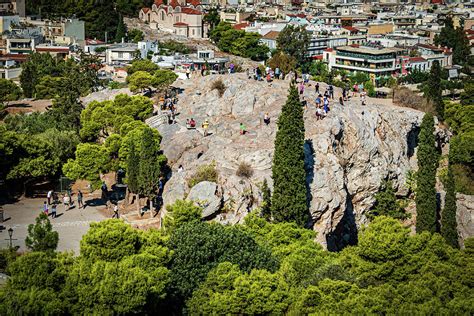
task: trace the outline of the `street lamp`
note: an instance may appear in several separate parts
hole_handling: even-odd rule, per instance
[[[10,227],[8,230],[9,237],[10,243],[10,250],[12,247],[12,243],[13,229]]]

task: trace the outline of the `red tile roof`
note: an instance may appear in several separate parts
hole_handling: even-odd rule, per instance
[[[150,10],[151,9],[147,7],[143,7],[145,8],[142,8],[142,10],[144,13],[148,13]]]
[[[195,9],[189,8],[183,8],[182,7],[181,12],[189,15],[202,15],[202,12],[199,11]]]
[[[412,63],[421,62],[425,62],[426,60],[425,58],[421,57],[410,57],[409,60]]]
[[[275,31],[271,31],[267,33],[263,36],[261,37],[264,39],[276,40],[280,33],[281,32]]]
[[[312,56],[311,58],[317,60],[323,60],[323,55],[314,55],[316,56]]]
[[[244,23],[239,23],[232,26],[234,30],[235,29],[238,30],[242,30],[250,25],[248,22],[242,22]]]
[[[156,6],[160,6],[160,5],[164,4],[163,0],[155,0],[154,3]]]
[[[105,42],[100,40],[94,39],[86,39],[86,45],[98,45],[105,44]]]
[[[357,32],[360,31],[356,28],[351,26],[345,26],[342,28],[349,30],[351,32]]]
[[[185,3],[195,6],[193,7],[198,7],[196,6],[201,5],[201,4],[199,0],[190,0]]]
[[[329,52],[333,52],[334,51],[333,48],[327,48],[323,51]]]
[[[443,49],[433,45],[423,44],[417,44],[417,46],[428,49],[436,51],[443,51]]]
[[[187,23],[181,22],[177,22],[173,24],[173,26],[180,27],[187,27],[188,25]]]
[[[69,48],[51,47],[36,47],[36,51],[39,52],[50,52],[65,53],[69,53]]]

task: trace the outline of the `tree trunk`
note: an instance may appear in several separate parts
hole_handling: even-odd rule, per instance
[[[135,194],[136,204],[138,214],[141,215],[140,207],[139,194]]]

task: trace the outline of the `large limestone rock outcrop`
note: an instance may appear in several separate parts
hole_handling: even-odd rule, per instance
[[[271,83],[248,80],[244,74],[217,75],[178,81],[174,84],[183,91],[179,96],[178,109],[180,113],[177,125],[161,125],[157,128],[163,136],[162,147],[175,171],[182,164],[184,172],[174,172],[165,186],[164,198],[165,204],[172,203],[175,199],[185,197],[188,192],[187,181],[201,165],[215,161],[219,175],[219,187],[223,200],[223,210],[215,219],[227,223],[238,223],[253,208],[258,205],[261,198],[260,185],[265,178],[272,186],[271,175],[272,159],[276,129],[276,120],[287,97],[289,81],[278,80]],[[367,222],[366,214],[374,202],[374,195],[378,190],[383,179],[390,178],[401,195],[406,194],[407,190],[404,185],[407,172],[416,168],[415,144],[423,113],[410,109],[378,104],[378,100],[371,100],[366,107],[356,99],[343,106],[332,104],[330,113],[322,120],[316,120],[312,105],[305,113],[306,142],[305,146],[307,179],[312,225],[318,233],[317,241],[331,249],[338,249],[340,240],[348,242],[356,237],[357,229]],[[211,136],[203,138],[201,130],[186,130],[184,122],[192,116],[200,126],[204,119],[209,119]],[[252,166],[253,174],[249,179],[236,176],[236,170],[243,161]],[[212,90],[212,83],[220,78],[227,87],[221,98],[217,90]],[[314,84],[305,91],[305,100],[314,100]],[[246,135],[239,135],[239,123],[244,123],[249,131]],[[265,112],[272,118],[268,127],[262,122]]]

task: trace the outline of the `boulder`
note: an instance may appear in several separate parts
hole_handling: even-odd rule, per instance
[[[194,186],[190,191],[187,197],[187,199],[194,201],[199,206],[203,207],[202,216],[203,218],[207,218],[211,217],[220,211],[222,204],[222,197],[217,196],[217,192],[218,186],[215,182],[203,181]]]

